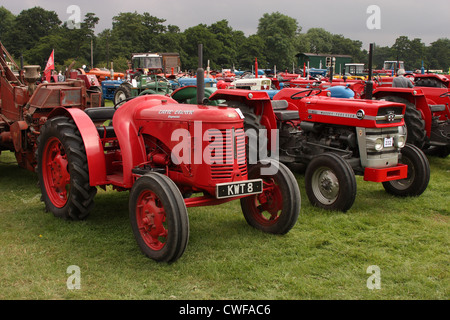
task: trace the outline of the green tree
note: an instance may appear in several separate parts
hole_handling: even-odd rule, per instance
[[[146,12],[142,15],[136,12],[133,13],[128,12],[124,13],[119,13],[117,16],[113,17],[113,24],[111,40],[118,41],[123,49],[121,50],[120,54],[131,54],[130,49],[134,52],[145,52],[154,51],[154,41],[157,35],[166,31],[166,27],[162,24],[166,20],[152,16]]]
[[[428,54],[428,63],[426,64],[426,68],[431,69],[441,69],[445,72],[448,72],[450,67],[450,39],[446,38],[441,38],[429,44],[431,46],[427,48]]]
[[[40,38],[38,42],[31,48],[24,53],[24,56],[29,63],[38,64],[43,68],[44,68],[48,58],[53,49],[55,50],[55,64],[66,67],[69,65],[65,65],[65,61],[69,60],[84,61],[82,62],[88,61],[87,65],[90,65],[91,55],[91,38],[95,47],[96,38],[94,33],[94,29],[99,20],[94,13],[86,13],[84,21],[80,24],[80,28],[69,29],[66,22],[63,25],[53,29],[51,33]]]
[[[207,60],[210,60],[210,65],[212,69],[219,69],[220,67],[217,63],[217,58],[223,50],[223,44],[217,39],[215,34],[204,24],[199,24],[199,25],[186,29],[184,33],[186,40],[185,51],[186,55],[185,60],[183,63],[183,67],[187,69],[196,70],[198,66],[198,44],[203,44],[203,62],[205,68],[206,66]]]
[[[40,7],[33,7],[33,8],[22,11],[15,19],[9,32],[6,37],[8,41],[9,46],[8,50],[17,57],[22,53],[32,48],[40,42],[41,38],[49,35],[54,31],[58,29],[61,23],[55,11],[48,11]]]
[[[406,36],[401,36],[396,39],[396,40],[393,46],[392,45],[392,50],[395,57],[400,60],[404,60],[408,55],[408,51],[410,50],[410,46],[411,46],[409,38]]]
[[[256,35],[252,35],[242,41],[240,47],[238,54],[238,63],[237,68],[246,70],[251,70],[255,62],[255,58],[259,59],[258,60],[258,64],[265,67],[267,65],[267,61],[265,57],[265,45],[264,41],[260,36]]]
[[[296,19],[290,17],[279,12],[269,14],[265,13],[259,20],[257,35],[263,39],[265,46],[265,55],[268,62],[271,67],[276,65],[278,70],[289,67],[295,59],[295,39],[301,30]]]
[[[426,51],[426,47],[424,43],[418,38],[411,40],[406,36],[399,36],[392,47],[392,51],[393,59],[397,60],[402,60],[405,64],[405,68],[411,70],[420,69],[422,60],[426,63],[427,62]]]
[[[362,42],[357,40],[352,40],[341,35],[334,34],[332,37],[332,54],[348,55],[352,56],[353,61],[358,62],[364,63],[366,59],[366,54],[361,50]]]
[[[376,69],[382,69],[384,65],[384,61],[391,60],[395,60],[394,56],[393,51],[390,47],[386,46],[382,47],[375,44],[374,46],[373,55],[373,68]]]
[[[223,68],[230,67],[237,61],[237,46],[233,29],[229,26],[228,21],[224,19],[216,22],[212,24],[208,27],[211,32],[215,35],[216,39],[222,43],[223,49],[216,58],[215,61],[216,64]]]
[[[156,35],[153,42],[153,51],[158,52],[175,52],[179,53],[182,61],[183,61],[185,56],[184,48],[186,44],[186,39],[184,33],[181,33],[179,27],[172,25],[168,25],[166,32]]]
[[[332,53],[333,45],[332,46],[333,35],[329,32],[322,28],[312,28],[307,31],[306,36],[308,40],[311,52],[316,54],[323,53]]]
[[[7,41],[7,36],[11,29],[14,23],[15,17],[12,13],[3,6],[1,6],[0,9],[0,40],[4,45],[5,47],[9,48],[9,44]]]

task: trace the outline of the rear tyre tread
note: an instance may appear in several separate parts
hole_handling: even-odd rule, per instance
[[[89,183],[89,172],[85,150],[81,135],[76,125],[73,120],[63,116],[49,119],[43,127],[37,140],[38,148],[36,152],[37,165],[36,170],[38,172],[39,180],[38,184],[42,193],[41,200],[45,205],[45,210],[52,212],[55,216],[70,220],[82,220],[86,218],[94,206],[94,200],[97,190],[95,187],[91,187]],[[52,137],[56,137],[64,147],[67,157],[70,176],[70,191],[68,195],[67,203],[61,208],[56,207],[51,201],[48,195],[43,182],[42,169],[42,154],[47,140]]]

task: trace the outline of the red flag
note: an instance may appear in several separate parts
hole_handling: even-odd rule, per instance
[[[46,67],[44,71],[44,74],[47,82],[50,82],[51,73],[52,72],[50,71],[55,69],[54,60],[54,49],[53,49],[51,54],[47,62]]]

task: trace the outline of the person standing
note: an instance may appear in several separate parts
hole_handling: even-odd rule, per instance
[[[392,87],[407,88],[413,88],[413,84],[412,83],[409,79],[404,76],[405,72],[405,70],[403,69],[399,69],[397,74],[398,76],[393,79]]]

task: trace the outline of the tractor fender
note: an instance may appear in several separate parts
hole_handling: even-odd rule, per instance
[[[158,93],[154,90],[151,89],[147,89],[138,94],[141,96],[142,95],[154,94],[156,94]]]
[[[147,161],[146,157],[147,155],[144,141],[141,132],[145,128],[137,126],[135,116],[141,109],[150,108],[155,105],[160,105],[163,100],[178,104],[177,102],[169,97],[162,95],[142,95],[144,96],[139,96],[125,103],[118,108],[113,117],[114,129],[121,148],[123,172],[123,187],[130,188],[133,186],[133,177],[132,172],[133,168]]]
[[[77,108],[66,108],[60,107],[55,109],[49,114],[48,119],[58,116],[65,116],[71,118],[75,123],[81,135],[85,147],[88,164],[90,185],[93,186],[102,185],[106,184],[106,167],[104,151],[99,134],[93,122],[85,112]]]

